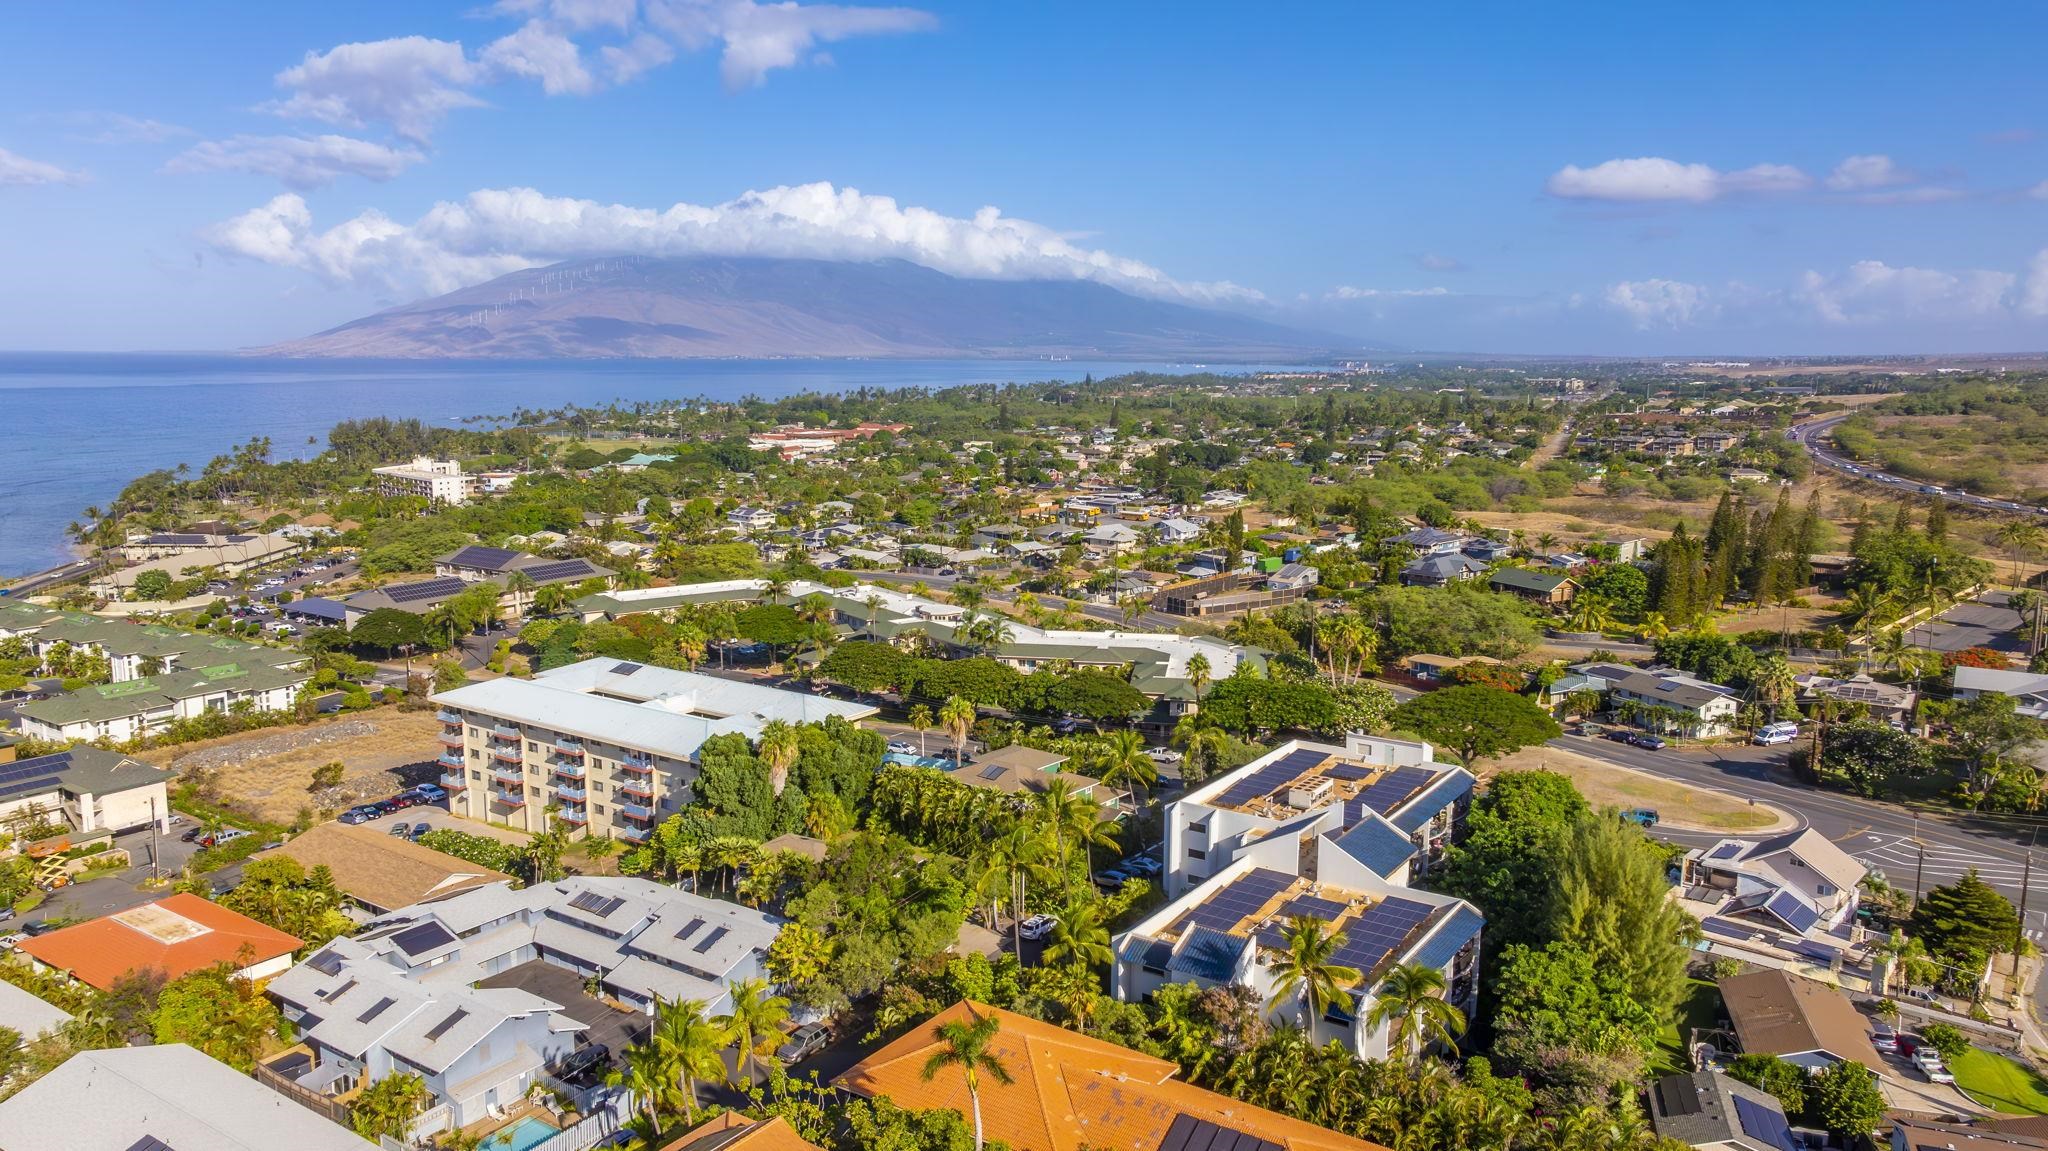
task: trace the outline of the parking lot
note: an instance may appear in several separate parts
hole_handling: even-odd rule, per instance
[[[2019,632],[2020,617],[2009,605],[2009,592],[1989,590],[1973,600],[1951,606],[1932,622],[1913,626],[1908,630],[1907,637],[1914,644],[1943,652],[1952,652],[1974,647],[1983,647],[2014,654],[2023,654],[2026,646]]]

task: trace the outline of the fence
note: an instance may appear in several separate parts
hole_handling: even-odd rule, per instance
[[[423,1141],[428,1137],[447,1129],[452,1125],[453,1110],[450,1104],[443,1103],[422,1113],[413,1120],[409,1128],[410,1137],[416,1142]]]
[[[251,1070],[252,1077],[265,1086],[286,1096],[302,1106],[339,1125],[348,1126],[348,1107],[341,1102],[303,1087],[291,1079],[259,1063]]]
[[[594,1113],[577,1123],[560,1131],[532,1147],[528,1151],[583,1151],[618,1133],[623,1125],[623,1108],[630,1095],[620,1092],[606,1097]]]

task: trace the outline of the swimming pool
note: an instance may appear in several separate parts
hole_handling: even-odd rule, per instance
[[[557,1133],[558,1128],[538,1117],[530,1115],[493,1133],[482,1146],[489,1151],[528,1151]]]

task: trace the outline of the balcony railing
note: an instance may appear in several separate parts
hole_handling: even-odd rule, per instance
[[[458,727],[455,731],[444,731],[439,737],[439,742],[445,746],[458,748],[464,746],[465,741],[461,731]]]
[[[652,757],[629,751],[622,753],[618,763],[623,770],[646,772],[653,770],[653,762]]]
[[[493,779],[499,782],[510,784],[522,784],[524,780],[523,774],[516,770],[511,770],[499,765],[493,765],[491,772]]]
[[[445,751],[437,757],[437,762],[444,766],[459,769],[464,766],[464,761],[462,756],[459,752]]]
[[[578,779],[585,778],[586,770],[582,763],[553,760],[550,765],[554,774],[565,777]]]
[[[492,728],[492,738],[517,742],[522,738],[518,729],[503,725],[497,725]]]
[[[651,799],[654,794],[652,782],[630,781],[618,783],[615,789],[621,794],[639,795]]]
[[[554,792],[559,798],[580,802],[586,798],[586,791],[583,787],[557,782],[554,788]]]
[[[554,745],[557,752],[566,756],[582,757],[585,750],[579,741],[564,739],[557,739]]]
[[[567,823],[578,825],[583,825],[587,823],[587,815],[581,808],[563,808],[557,814],[558,818]]]
[[[441,722],[460,725],[463,721],[461,715],[455,712],[443,709],[437,712],[437,717]]]
[[[650,828],[628,826],[619,826],[618,831],[620,837],[631,842],[644,842],[651,833]]]
[[[466,781],[461,772],[445,773],[440,777],[439,782],[443,788],[452,792],[466,789]]]
[[[517,747],[511,748],[495,747],[492,752],[495,759],[516,764],[523,763],[523,754]]]
[[[492,793],[493,800],[505,806],[516,808],[525,807],[527,800],[523,792],[515,793],[509,793],[501,789],[493,788]]]
[[[652,819],[654,814],[653,809],[649,806],[633,804],[618,804],[617,809],[620,814],[628,818],[646,820]]]

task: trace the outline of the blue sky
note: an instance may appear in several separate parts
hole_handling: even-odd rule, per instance
[[[965,276],[1071,276],[1418,349],[1658,354],[2044,350],[2048,345],[2048,126],[2036,61],[2045,10],[2001,5],[1485,5],[918,4],[904,7],[758,4],[748,0],[460,0],[453,4],[28,6],[9,11],[0,105],[0,349],[221,349],[287,338],[520,266],[613,251],[905,257]]]

